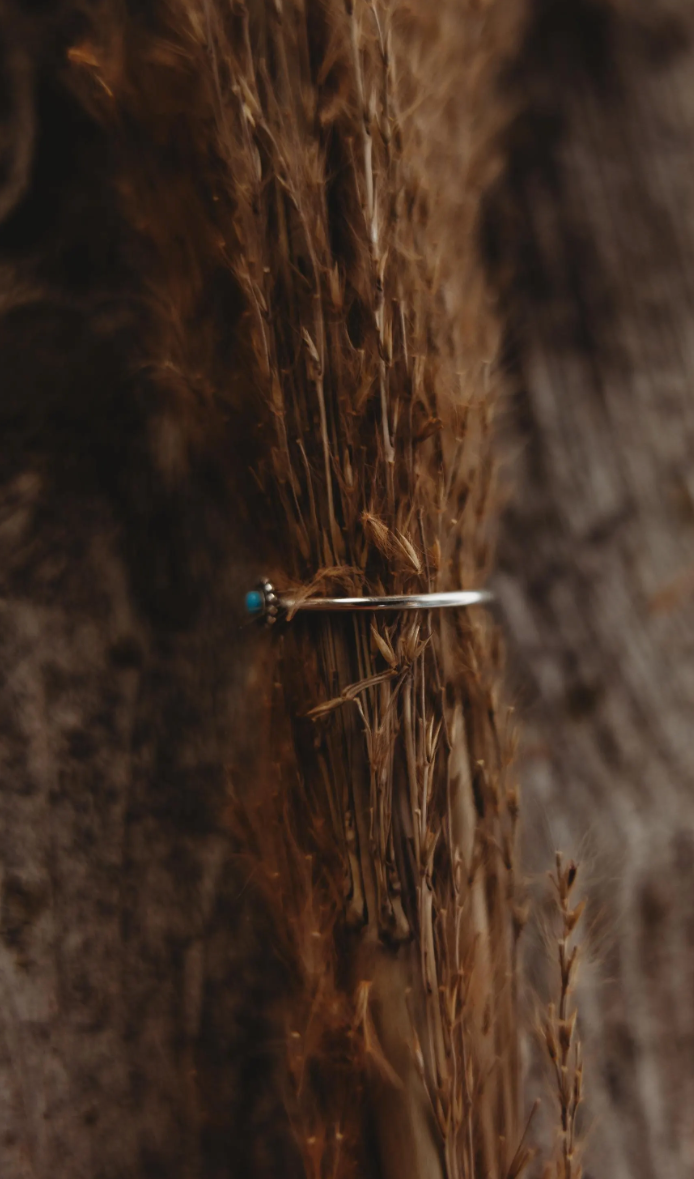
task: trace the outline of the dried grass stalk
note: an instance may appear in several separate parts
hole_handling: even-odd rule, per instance
[[[571,908],[570,899],[575,883],[578,869],[573,860],[564,866],[561,854],[557,853],[554,873],[551,878],[555,891],[560,924],[556,945],[559,974],[559,994],[558,1005],[550,1004],[544,1028],[545,1045],[553,1070],[560,1113],[560,1131],[556,1156],[544,1171],[546,1179],[581,1179],[582,1172],[577,1129],[578,1112],[582,1099],[583,1071],[581,1044],[576,1032],[577,1009],[573,997],[578,961],[579,948],[576,939],[576,931],[584,910],[585,900]]]
[[[398,593],[480,585],[489,569],[494,393],[490,373],[498,342],[472,244],[478,197],[488,169],[477,88],[485,59],[486,5],[362,0],[169,0],[140,17],[109,12],[70,51],[76,87],[97,118],[110,121],[123,158],[123,207],[147,244],[148,364],[183,419],[186,446],[206,446],[215,421],[252,421],[255,501],[259,546],[273,561],[258,571],[296,592]],[[510,729],[498,706],[499,644],[495,626],[483,610],[436,617],[297,619],[273,643],[274,675],[266,773],[251,805],[240,789],[233,819],[277,914],[277,938],[293,984],[287,1010],[286,1103],[307,1176],[445,1176],[451,1179],[517,1176],[528,1158],[520,1140],[515,945],[521,922],[515,899],[513,850],[518,801],[506,772],[511,753]],[[173,143],[185,164],[167,173],[119,134],[134,113],[154,144]],[[190,327],[212,279],[230,293],[229,321],[199,334]],[[369,1120],[375,1128],[378,1164],[364,1134]]]

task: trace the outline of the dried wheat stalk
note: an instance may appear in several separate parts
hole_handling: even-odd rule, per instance
[[[548,1179],[581,1179],[582,1171],[579,1159],[577,1117],[582,1098],[583,1071],[581,1045],[576,1033],[577,1008],[572,999],[578,960],[578,947],[575,936],[585,905],[585,900],[571,908],[570,899],[577,875],[577,865],[571,862],[564,866],[561,854],[557,853],[554,873],[551,878],[556,894],[556,902],[561,924],[557,939],[557,961],[559,969],[559,1006],[550,1005],[545,1025],[544,1036],[547,1052],[553,1069],[560,1114],[560,1131],[557,1155],[544,1171]]]
[[[256,499],[252,505],[268,576],[296,592],[394,593],[479,585],[489,569],[494,391],[490,373],[498,342],[472,245],[478,193],[486,175],[476,88],[485,53],[486,6],[351,0],[277,0],[260,3],[169,0],[148,23],[133,17],[96,21],[69,55],[84,101],[120,129],[133,113],[149,121],[152,140],[178,134],[187,169],[170,195],[158,171],[123,145],[123,204],[149,243],[147,362],[184,418],[187,446],[229,413],[254,422]],[[505,771],[511,756],[510,729],[498,706],[498,637],[492,621],[480,611],[453,616],[294,620],[282,636],[259,640],[259,656],[276,663],[268,705],[267,770],[252,803],[241,799],[232,817],[277,913],[278,938],[293,981],[287,1011],[286,1102],[307,1176],[373,1174],[468,1179],[519,1175],[528,1155],[520,1144],[515,945],[521,922],[515,896],[513,850],[518,800]],[[190,327],[211,275],[226,274],[237,305],[229,324],[230,347]],[[376,1166],[364,1133],[370,1119],[378,1146]]]

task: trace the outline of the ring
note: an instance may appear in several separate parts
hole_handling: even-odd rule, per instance
[[[298,599],[288,595],[278,595],[270,581],[265,578],[257,587],[246,594],[245,601],[246,612],[252,616],[265,621],[267,625],[273,625],[281,615],[286,616],[300,611],[319,612],[389,611],[424,610],[458,607],[489,603],[494,600],[494,595],[489,590],[458,591],[404,595],[349,597],[318,597]]]

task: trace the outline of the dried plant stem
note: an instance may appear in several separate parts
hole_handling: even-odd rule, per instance
[[[576,1033],[577,1010],[572,1001],[579,952],[574,936],[584,908],[583,900],[571,909],[570,898],[577,877],[577,867],[573,861],[564,866],[561,854],[557,853],[554,873],[551,878],[556,892],[561,924],[557,941],[557,956],[560,980],[558,1009],[551,1003],[545,1026],[545,1043],[553,1067],[560,1110],[561,1126],[558,1157],[548,1173],[560,1179],[581,1179],[582,1170],[579,1159],[577,1136],[577,1116],[582,1097],[583,1066],[580,1041]]]
[[[298,596],[341,590],[353,595],[479,586],[490,565],[486,523],[494,504],[489,363],[498,343],[479,271],[475,238],[477,193],[463,195],[479,105],[474,85],[486,18],[477,0],[282,0],[233,0],[163,0],[159,35],[143,42],[141,68],[108,74],[109,103],[95,87],[102,118],[129,117],[155,62],[164,56],[178,86],[195,97],[195,117],[180,116],[200,157],[194,181],[208,234],[205,259],[172,276],[168,249],[152,282],[162,305],[180,302],[150,343],[155,362],[194,391],[202,379],[220,419],[251,418],[257,447],[253,479],[262,492],[263,573]],[[286,1110],[307,1175],[333,1179],[378,1172],[379,1179],[505,1179],[520,1135],[513,842],[517,814],[509,767],[513,743],[494,701],[502,654],[494,622],[480,609],[447,618],[296,618],[261,651],[274,664],[264,771],[234,812],[241,848],[255,861],[254,883],[264,888],[293,988],[286,1005]],[[180,295],[188,284],[200,293],[233,291],[235,321],[193,348],[193,332],[174,334],[169,319],[193,323],[197,304]],[[365,1157],[369,1117],[381,1146],[378,1162]],[[161,89],[149,104],[163,102],[170,76],[158,66]]]

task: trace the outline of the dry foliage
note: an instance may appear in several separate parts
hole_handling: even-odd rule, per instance
[[[577,969],[579,948],[576,938],[576,930],[583,913],[585,901],[581,901],[572,908],[570,902],[577,875],[577,865],[572,861],[564,866],[561,854],[557,853],[554,873],[551,878],[556,894],[556,902],[560,923],[556,944],[559,975],[559,993],[558,1006],[551,1003],[544,1027],[544,1040],[553,1071],[560,1114],[560,1133],[556,1156],[545,1172],[547,1179],[581,1179],[582,1171],[579,1159],[577,1124],[577,1117],[582,1098],[583,1071],[581,1045],[576,1033],[577,1008],[572,998]]]
[[[235,479],[215,450],[215,423],[239,422],[239,453],[228,462],[252,464],[257,491],[240,506],[258,532],[259,573],[296,592],[398,593],[480,585],[489,569],[496,330],[475,256],[474,231],[479,195],[493,166],[480,89],[488,52],[488,5],[314,0],[256,3],[170,0],[129,15],[107,4],[79,31],[67,55],[73,86],[94,118],[111,128],[124,209],[139,243],[146,339],[142,363],[159,381],[162,407],[152,446],[165,477],[175,483],[194,452],[215,452],[214,477]],[[258,637],[258,652],[272,667],[264,779],[247,786],[234,780],[230,821],[276,916],[277,943],[291,983],[286,1010],[286,1106],[306,1175],[517,1176],[529,1158],[521,1140],[515,946],[523,919],[515,894],[513,852],[518,799],[505,770],[511,757],[511,730],[498,705],[499,636],[484,610],[447,616],[294,620],[284,634]],[[566,1142],[572,1142],[574,1105],[564,1108]]]

